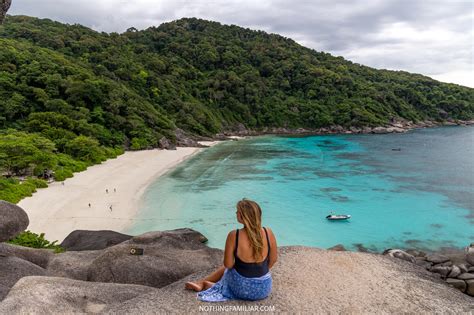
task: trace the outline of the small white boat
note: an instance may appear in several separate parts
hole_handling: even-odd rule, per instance
[[[339,215],[335,214],[331,214],[327,216],[326,215],[326,219],[331,220],[347,220],[351,218],[351,215],[347,215],[343,214]]]

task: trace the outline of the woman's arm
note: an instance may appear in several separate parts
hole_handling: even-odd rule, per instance
[[[277,244],[275,236],[270,228],[267,228],[268,234],[269,234],[270,246],[269,264],[269,268],[272,268],[273,266],[277,261],[278,255],[278,251]]]
[[[229,232],[226,242],[224,254],[224,264],[225,268],[230,269],[234,266],[234,255],[235,243],[236,233],[234,229],[233,231]]]

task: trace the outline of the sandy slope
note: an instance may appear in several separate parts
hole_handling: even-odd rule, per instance
[[[55,182],[45,189],[41,189],[31,197],[25,198],[17,204],[28,213],[30,221],[28,229],[36,233],[44,232],[47,239],[61,241],[72,231],[78,229],[89,229],[93,230],[108,229],[120,231],[127,227],[131,222],[137,211],[140,198],[147,186],[157,177],[163,174],[187,158],[200,151],[200,148],[178,147],[177,150],[151,150],[127,152],[115,159],[109,160],[101,164],[90,167],[85,171],[75,174],[73,178],[67,179],[64,184]],[[206,145],[212,145],[218,142],[202,142]]]

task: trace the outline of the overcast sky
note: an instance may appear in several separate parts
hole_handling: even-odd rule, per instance
[[[474,0],[349,0],[345,1],[317,0],[293,0],[287,1],[253,0],[218,1],[214,0],[18,0],[13,0],[9,15],[25,15],[48,18],[67,23],[79,23],[99,31],[112,32],[122,32],[132,26],[140,29],[185,17],[196,17],[277,33],[291,38],[305,46],[346,58],[352,61],[378,68],[401,70],[425,74],[438,80],[474,87]]]

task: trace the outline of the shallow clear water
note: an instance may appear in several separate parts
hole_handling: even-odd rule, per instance
[[[444,127],[418,130],[403,134],[367,135],[334,135],[299,137],[264,136],[243,140],[226,142],[205,150],[162,177],[150,186],[144,196],[139,216],[128,232],[136,234],[148,231],[190,227],[201,232],[209,238],[209,246],[223,248],[227,232],[239,226],[235,219],[235,203],[243,197],[255,200],[262,206],[264,225],[273,228],[280,245],[302,245],[325,247],[341,244],[352,250],[362,247],[377,251],[392,247],[414,248],[435,250],[441,247],[463,247],[474,240],[474,127]],[[353,215],[349,222],[329,222],[324,217],[332,210]]]

